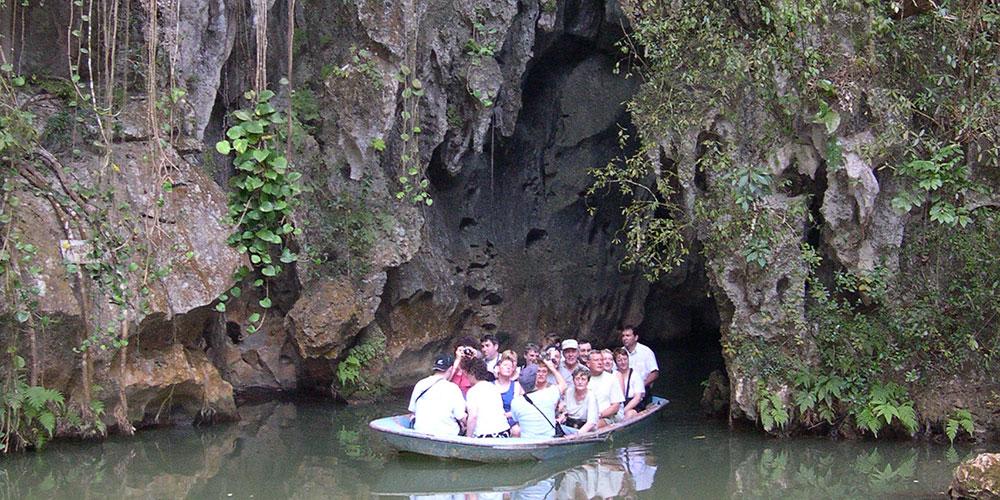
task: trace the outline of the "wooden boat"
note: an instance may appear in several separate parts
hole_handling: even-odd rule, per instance
[[[400,415],[382,418],[370,422],[369,427],[380,433],[390,445],[402,451],[443,458],[458,459],[480,462],[514,462],[534,460],[545,460],[558,457],[608,441],[613,434],[622,432],[648,420],[670,402],[665,399],[653,397],[652,403],[642,412],[631,418],[592,433],[571,435],[560,438],[534,439],[522,438],[474,438],[462,436],[439,437],[417,432],[409,428],[409,415]]]

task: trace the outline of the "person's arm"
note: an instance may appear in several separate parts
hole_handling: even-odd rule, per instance
[[[580,433],[590,432],[596,429],[598,417],[598,410],[596,398],[593,394],[588,392],[585,403],[587,405],[586,422],[580,429]]]
[[[560,395],[564,394],[567,388],[567,384],[566,381],[558,370],[553,364],[551,360],[543,359],[544,363],[549,370],[549,373],[554,375],[558,388]]]
[[[453,364],[448,370],[444,372],[444,376],[445,380],[452,382],[456,382],[452,379],[460,372],[460,364],[462,357],[462,347],[458,347],[456,350]]]
[[[476,425],[478,417],[478,405],[474,404],[468,404],[466,412],[467,412],[466,436],[470,437],[474,437],[474,432]]]
[[[620,386],[617,384],[611,384],[611,389],[610,400],[613,402],[601,412],[601,417],[606,418],[614,416],[618,411],[622,403],[621,403],[625,398]]]
[[[608,418],[614,416],[619,410],[621,403],[617,402],[613,403],[602,411],[600,413],[600,418]]]
[[[657,379],[659,374],[658,370],[652,370],[646,377],[644,381],[644,387],[649,388],[653,382]]]
[[[648,389],[650,388],[652,383],[657,379],[659,374],[657,361],[654,353],[650,349],[646,348],[645,351],[648,357],[646,366],[651,370],[644,379],[644,387]]]
[[[641,402],[644,396],[644,392],[636,392],[628,402],[627,400],[624,410],[626,412],[630,410],[635,409],[637,405]]]

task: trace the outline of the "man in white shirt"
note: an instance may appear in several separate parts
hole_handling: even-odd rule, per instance
[[[433,368],[433,374],[417,382],[410,397],[409,410],[415,415],[414,430],[420,432],[437,436],[458,436],[460,431],[459,422],[466,419],[466,409],[465,400],[459,387],[446,379],[446,372],[452,367],[453,361],[452,356],[442,355],[436,359]]]
[[[589,359],[589,355],[592,349],[592,345],[590,341],[586,340],[581,340],[583,341],[579,341],[578,348],[578,357],[585,365]]]
[[[588,391],[593,391],[596,398],[599,411],[598,429],[618,422],[618,411],[624,399],[620,381],[616,375],[604,371],[604,363],[603,354],[599,351],[591,351],[588,366],[591,372],[591,378],[588,384]]]
[[[569,384],[576,369],[580,366],[578,360],[578,345],[576,339],[566,339],[561,343],[562,357],[563,358],[558,367],[559,372]]]
[[[488,370],[495,375],[497,365],[499,361],[499,343],[495,336],[491,334],[486,334],[480,339],[483,357]]]
[[[651,385],[657,379],[659,374],[658,365],[653,351],[645,345],[638,343],[638,336],[635,331],[633,326],[627,325],[622,330],[621,334],[623,344],[629,356],[629,364],[642,381],[645,388],[645,393],[647,397],[651,394]]]

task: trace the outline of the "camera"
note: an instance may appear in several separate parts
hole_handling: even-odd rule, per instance
[[[467,347],[467,346],[462,348],[462,355],[468,357],[474,357],[475,355],[475,350],[470,347]]]

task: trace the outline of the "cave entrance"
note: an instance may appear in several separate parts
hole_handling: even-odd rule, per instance
[[[660,369],[660,376],[654,386],[654,393],[664,395],[685,408],[694,409],[699,403],[704,388],[702,384],[714,370],[720,370],[725,374],[725,365],[722,353],[719,315],[715,299],[710,296],[706,273],[699,256],[693,255],[687,262],[670,275],[651,285],[644,306],[644,319],[637,328],[641,341],[655,351]]]

